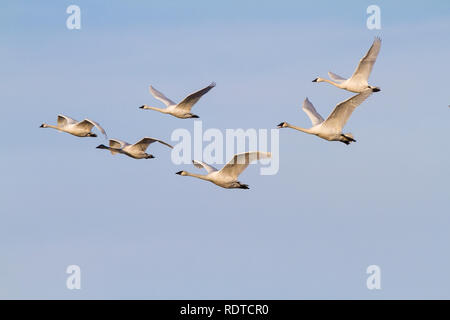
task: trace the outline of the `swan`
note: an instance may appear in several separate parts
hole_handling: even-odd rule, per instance
[[[126,142],[120,140],[114,139],[109,139],[109,147],[102,144],[96,147],[99,149],[106,149],[110,150],[113,155],[120,153],[126,155],[135,159],[148,159],[155,158],[154,156],[145,152],[148,147],[151,143],[158,142],[169,147],[170,148],[174,148],[170,144],[158,139],[146,137],[132,145]]]
[[[189,118],[199,118],[199,116],[191,113],[191,108],[198,102],[201,97],[212,89],[216,85],[214,81],[211,84],[204,88],[187,96],[178,104],[169,99],[165,95],[154,88],[150,85],[150,91],[153,96],[157,99],[163,102],[167,107],[165,108],[160,108],[144,105],[139,108],[143,109],[148,109],[158,111],[162,113],[169,114],[178,118],[184,119]]]
[[[211,182],[223,188],[231,189],[232,188],[249,189],[248,185],[237,181],[238,176],[245,170],[252,161],[271,157],[271,153],[255,151],[253,152],[247,152],[234,155],[232,159],[220,170],[217,169],[203,162],[195,160],[192,161],[195,167],[199,168],[203,168],[207,171],[207,175],[196,174],[185,171],[180,171],[175,174],[183,176],[189,176],[194,177]]]
[[[325,121],[320,114],[316,110],[308,98],[305,99],[302,107],[303,111],[308,115],[312,123],[312,127],[309,129],[293,126],[286,122],[283,122],[278,125],[278,128],[290,128],[314,135],[329,141],[339,141],[344,143],[347,145],[356,141],[351,133],[342,133],[342,129],[357,106],[358,106],[368,98],[375,89],[367,89],[362,92],[336,105],[336,106]]]
[[[57,115],[57,124],[56,126],[44,123],[39,128],[53,128],[60,131],[68,133],[80,137],[96,137],[98,136],[90,131],[94,126],[101,131],[102,134],[107,138],[105,130],[96,122],[89,119],[85,119],[79,122],[69,117],[62,115]]]
[[[352,76],[348,80],[338,75],[331,72],[327,72],[329,76],[334,82],[330,80],[321,78],[319,77],[313,80],[313,82],[327,82],[339,88],[347,90],[352,92],[359,93],[363,91],[368,88],[374,89],[374,93],[382,90],[378,87],[372,86],[368,84],[368,79],[375,63],[381,46],[381,38],[376,37],[371,47],[366,54],[360,61],[357,67]]]

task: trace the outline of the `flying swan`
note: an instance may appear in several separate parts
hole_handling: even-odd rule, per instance
[[[203,168],[207,171],[207,175],[196,174],[185,171],[180,171],[175,174],[194,177],[204,180],[209,181],[221,187],[229,189],[234,188],[249,189],[248,185],[237,181],[238,176],[245,170],[252,161],[271,157],[271,153],[255,151],[256,152],[249,152],[237,154],[220,170],[217,169],[203,162],[195,160],[192,161],[195,167],[199,168]]]
[[[347,90],[352,92],[359,93],[363,91],[368,88],[371,88],[375,92],[382,90],[378,87],[372,86],[368,84],[368,79],[375,63],[381,46],[381,38],[376,37],[371,47],[364,57],[360,61],[357,67],[352,76],[348,80],[342,77],[331,72],[327,72],[329,76],[334,82],[330,80],[321,78],[319,77],[313,80],[313,82],[327,82],[339,88]]]
[[[39,128],[53,128],[60,131],[68,133],[80,137],[97,137],[97,134],[90,132],[94,126],[101,131],[102,134],[107,138],[106,132],[98,123],[93,121],[89,119],[85,119],[79,122],[69,117],[62,115],[58,115],[57,120],[57,124],[56,126],[43,123]]]
[[[156,158],[151,154],[146,153],[146,150],[151,143],[158,142],[170,148],[174,147],[163,141],[154,138],[144,137],[144,138],[132,145],[126,142],[120,140],[114,139],[109,139],[109,147],[102,144],[96,147],[99,149],[106,149],[110,150],[111,154],[116,155],[114,154],[120,153],[126,155],[135,159],[147,159]]]
[[[325,121],[320,114],[316,110],[308,98],[305,99],[302,107],[303,111],[308,115],[312,123],[312,127],[309,129],[293,126],[286,122],[283,122],[278,125],[278,128],[290,128],[314,135],[329,141],[339,141],[344,143],[347,145],[356,141],[351,133],[342,133],[342,129],[345,125],[355,108],[367,99],[375,89],[366,89],[366,90],[338,104]]]
[[[158,111],[162,113],[169,114],[178,118],[184,119],[189,118],[199,118],[199,116],[191,113],[192,107],[199,101],[201,97],[212,89],[216,85],[214,81],[210,85],[196,92],[191,94],[186,97],[178,104],[174,102],[168,98],[162,93],[150,86],[150,91],[153,96],[165,104],[167,108],[160,108],[144,105],[139,108],[143,109],[148,109]]]

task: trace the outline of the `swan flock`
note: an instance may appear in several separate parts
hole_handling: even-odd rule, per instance
[[[277,128],[290,128],[319,137],[328,141],[338,141],[347,145],[356,141],[351,133],[344,133],[343,128],[356,108],[362,104],[372,93],[382,91],[379,87],[367,84],[381,47],[381,39],[376,37],[366,55],[360,60],[356,69],[350,78],[346,79],[332,72],[327,72],[331,80],[318,77],[312,82],[326,82],[338,88],[355,93],[355,95],[337,104],[325,120],[316,110],[311,102],[307,97],[303,102],[302,109],[307,115],[311,121],[311,128],[298,127],[285,122],[278,124]],[[250,151],[236,154],[219,170],[208,164],[199,160],[192,160],[193,165],[197,168],[206,170],[206,174],[197,174],[182,170],[175,173],[182,176],[188,176],[207,181],[225,189],[249,189],[248,185],[238,181],[238,177],[252,162],[262,159],[271,158],[271,152]],[[139,109],[157,111],[180,119],[199,118],[199,116],[190,112],[194,105],[207,93],[217,85],[213,81],[211,84],[187,96],[177,104],[152,86],[148,88],[154,98],[162,102],[165,106],[164,108],[142,105]],[[96,148],[109,150],[112,155],[122,154],[135,159],[152,159],[156,156],[145,152],[151,144],[157,142],[170,148],[174,148],[169,144],[157,138],[145,137],[133,144],[117,139],[109,139],[109,145],[100,144]],[[87,118],[81,121],[74,120],[66,115],[58,114],[56,125],[43,123],[40,128],[50,128],[79,137],[97,137],[97,134],[93,133],[92,129],[96,128],[108,139],[106,132],[100,124]]]

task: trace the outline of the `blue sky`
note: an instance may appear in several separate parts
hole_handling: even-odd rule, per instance
[[[0,298],[110,298],[114,299],[233,298],[308,299],[450,298],[449,213],[448,83],[450,46],[450,3],[443,1],[430,4],[419,2],[360,1],[307,3],[296,1],[228,1],[218,5],[209,1],[182,2],[124,1],[69,1],[29,3],[24,1],[3,1],[0,5],[1,67],[0,96],[3,144],[0,170]],[[136,160],[94,149],[103,139],[83,139],[38,127],[42,122],[54,123],[59,112],[80,120],[87,116],[103,124],[109,136],[132,142],[146,135],[168,141],[173,130],[181,127],[193,131],[193,122],[137,109],[143,104],[162,106],[147,92],[150,83],[176,100],[214,80],[218,84],[194,107],[205,128],[273,128],[283,120],[304,127],[310,122],[299,106],[307,95],[322,115],[327,115],[337,103],[348,98],[352,93],[310,81],[331,71],[349,77],[358,61],[371,45],[374,36],[381,36],[384,42],[369,82],[382,88],[355,111],[344,129],[354,134],[357,142],[347,146],[286,129],[280,132],[280,172],[273,176],[261,176],[257,166],[250,166],[239,179],[251,186],[250,190],[224,190],[206,182],[173,174],[180,170],[198,171],[189,165],[173,165],[167,147],[154,145],[149,148],[155,160]],[[81,266],[82,290],[67,290],[65,267],[73,264]],[[373,264],[380,265],[382,290],[369,291],[366,287],[366,267]],[[382,30],[366,29],[366,8],[373,3],[381,7]],[[80,5],[82,30],[67,30],[65,9],[71,4]]]

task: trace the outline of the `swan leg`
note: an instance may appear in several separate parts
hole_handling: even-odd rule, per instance
[[[239,182],[239,187],[237,188],[245,189],[249,189],[249,186],[247,184],[243,184]]]

